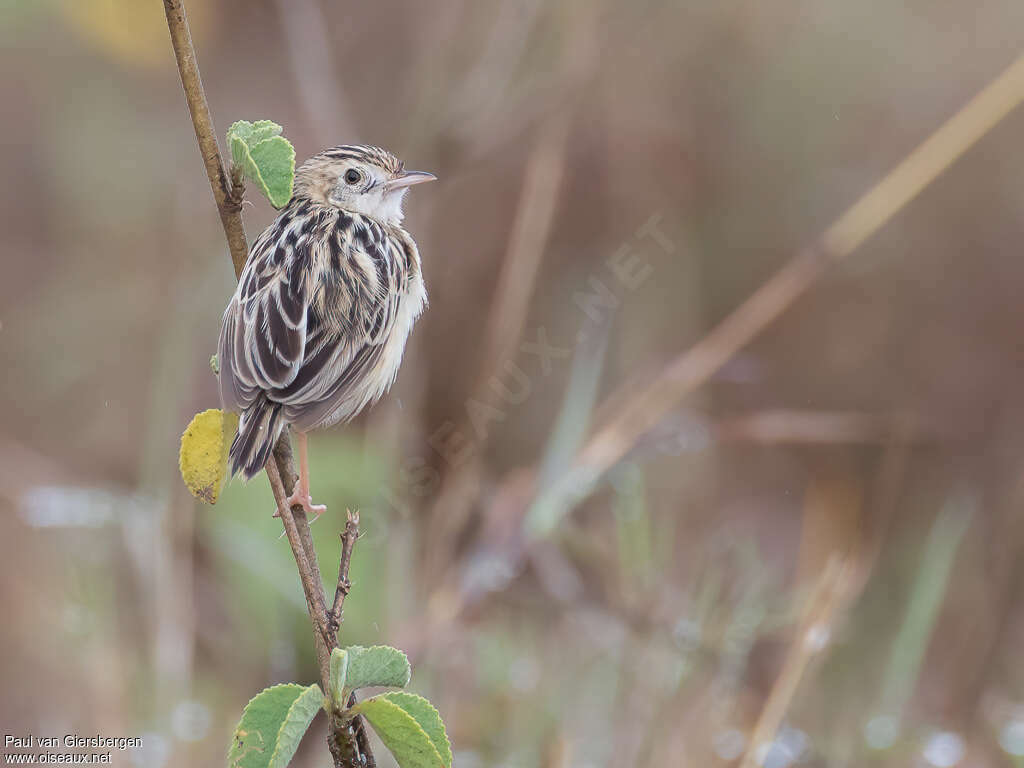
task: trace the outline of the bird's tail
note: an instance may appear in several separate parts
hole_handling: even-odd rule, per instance
[[[231,475],[241,474],[246,480],[250,479],[262,470],[270,457],[273,448],[284,425],[282,417],[282,406],[270,401],[261,395],[256,401],[242,412],[239,420],[238,431],[231,445],[229,452]]]

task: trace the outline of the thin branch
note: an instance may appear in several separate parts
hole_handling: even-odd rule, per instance
[[[835,624],[848,601],[854,564],[833,554],[819,578],[806,607],[796,635],[791,643],[781,670],[774,683],[751,735],[746,752],[740,764],[740,768],[754,768],[759,765],[763,750],[774,738],[812,661],[827,647],[835,629]]]
[[[326,599],[321,575],[307,516],[301,505],[294,505],[291,509],[301,541],[309,562],[318,598],[321,605],[326,605]],[[273,456],[282,480],[284,489],[289,496],[294,490],[298,477],[294,467],[294,460],[288,432],[284,432],[275,446]],[[330,650],[331,646],[327,648],[328,654]]]
[[[332,640],[332,634],[328,628],[325,605],[322,596],[318,593],[307,553],[301,540],[292,511],[288,504],[286,495],[276,462],[273,458],[267,462],[266,469],[279,514],[284,524],[285,530],[296,561],[307,601],[310,607],[310,614],[323,636],[325,644],[332,646],[337,642]]]
[[[248,256],[248,248],[240,212],[241,208],[240,189],[234,187],[228,177],[222,158],[200,75],[187,18],[182,0],[163,0],[169,30],[180,76],[198,143],[230,250],[236,276],[240,276]]]
[[[567,141],[573,112],[571,106],[554,111],[543,126],[527,160],[518,205],[487,322],[481,368],[474,394],[481,396],[488,380],[495,372],[501,360],[518,342],[526,323],[530,300],[533,296],[538,271],[548,246],[565,174]]]
[[[241,173],[233,168],[229,177],[218,145],[217,136],[204,92],[184,6],[182,0],[163,0],[169,30],[180,76],[196,136],[229,247],[236,277],[241,275],[248,257],[248,246],[240,213],[244,188]],[[300,575],[314,632],[314,638],[322,684],[326,691],[328,685],[330,652],[337,644],[337,625],[328,632],[325,594],[308,521],[301,506],[288,507],[286,501],[297,479],[287,430],[278,441],[266,469]],[[374,758],[364,731],[361,737],[339,718],[331,716],[327,740],[336,768],[374,765]],[[351,557],[351,544],[343,568],[339,573],[339,584],[343,575],[347,585],[347,563]],[[340,606],[336,595],[335,601],[340,625]],[[358,532],[357,526],[351,540],[353,544]],[[357,729],[363,725],[359,719]]]
[[[352,724],[355,731],[356,741],[363,754],[368,758],[364,768],[376,768],[376,764],[370,746],[364,720],[362,716],[357,716]],[[356,694],[353,692],[350,696],[348,703],[349,708],[355,706],[356,702]]]
[[[767,444],[834,444],[838,445],[883,443],[888,444],[910,431],[917,442],[939,441],[955,438],[956,434],[952,428],[930,424],[920,426],[912,413],[877,414],[849,411],[820,411],[796,409],[765,409],[746,414],[726,417],[713,424],[706,425],[713,429],[716,438],[723,441],[740,441]]]
[[[344,602],[351,588],[351,583],[349,579],[349,570],[353,549],[359,534],[359,513],[348,511],[346,526],[344,532],[340,534],[342,545],[337,585],[332,607],[328,615],[328,628],[335,638],[340,626]]]
[[[596,479],[626,455],[646,432],[661,421],[686,395],[698,388],[814,285],[828,267],[846,257],[883,226],[1019,104],[1024,100],[1024,57],[1020,58],[904,159],[889,174],[837,219],[812,246],[805,248],[700,341],[669,364],[655,380],[631,393],[613,418],[591,438],[577,456],[568,485],[575,486],[574,494],[583,493]]]
[[[567,140],[573,111],[570,105],[554,111],[542,128],[527,161],[512,230],[492,302],[478,374],[470,392],[471,400],[487,402],[490,382],[499,372],[502,357],[514,350],[521,337],[539,269],[549,241],[565,173]],[[467,521],[476,492],[485,435],[471,457],[446,474],[441,489],[431,507],[425,570],[427,574],[437,573],[451,562],[451,545],[458,539],[457,532]],[[459,430],[470,430],[470,424],[464,420]]]

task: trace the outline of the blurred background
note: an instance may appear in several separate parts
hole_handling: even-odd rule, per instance
[[[430,297],[392,394],[352,425],[311,436],[313,496],[329,510],[314,527],[324,574],[335,569],[346,507],[363,516],[341,642],[401,646],[413,660],[412,690],[431,698],[447,721],[459,768],[740,765],[996,766],[1024,764],[1024,519],[1024,258],[1024,110],[1011,114],[865,245],[811,286],[781,317],[636,440],[620,440],[607,472],[557,491],[589,438],[622,421],[621,409],[1024,50],[1020,0],[978,3],[793,0],[378,2],[187,0],[207,94],[220,136],[235,119],[279,121],[300,160],[334,143],[378,143],[441,180],[410,194],[406,223],[420,245]],[[157,0],[6,0],[0,4],[2,268],[0,283],[0,526],[0,721],[6,734],[142,736],[144,748],[114,755],[115,765],[221,765],[243,704],[267,684],[318,679],[304,597],[265,477],[229,484],[215,508],[194,502],[177,474],[178,438],[194,412],[219,405],[209,361],[234,279]],[[327,766],[322,717],[294,765]],[[252,239],[275,214],[253,191],[243,213]]]

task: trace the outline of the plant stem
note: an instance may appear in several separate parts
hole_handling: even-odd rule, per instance
[[[289,507],[278,467],[275,459],[271,458],[265,465],[279,515],[282,519],[297,565],[307,601],[311,618],[316,628],[321,632],[325,644],[331,646],[336,642],[328,628],[325,606],[321,595],[315,584],[308,556],[300,537],[292,511]]]
[[[834,222],[815,242],[800,251],[735,310],[719,322],[700,341],[674,359],[661,373],[641,387],[631,382],[621,391],[610,396],[605,403],[620,402],[609,420],[594,433],[578,453],[571,468],[550,488],[542,490],[547,504],[554,500],[564,507],[589,494],[599,478],[626,455],[648,431],[661,422],[689,394],[703,384],[815,285],[828,269],[854,252],[861,244],[879,230],[998,123],[1024,101],[1024,55],[989,84],[904,159]]]
[[[241,190],[234,187],[229,179],[220,153],[215,130],[202,83],[186,14],[182,0],[163,0],[168,26],[180,76],[198,143],[230,250],[236,277],[240,276],[248,255],[248,247],[240,214],[241,206]]]
[[[352,553],[355,542],[358,537],[359,513],[348,511],[345,531],[340,535],[342,543],[342,550],[340,559],[338,580],[333,604],[328,616],[328,629],[336,635],[342,619],[343,604],[351,588],[351,584],[348,575]]]
[[[307,517],[301,505],[288,509],[285,500],[297,481],[288,433],[284,432],[278,441],[267,470],[275,498],[297,565],[314,631],[314,638],[323,689],[328,691],[330,652],[336,646],[343,602],[351,586],[348,571],[355,541],[358,537],[358,514],[350,514],[342,538],[343,546],[336,593],[328,622],[324,589]],[[223,160],[201,79],[183,0],[163,0],[166,18],[181,80],[197,140],[228,244],[236,277],[241,275],[248,257],[248,246],[240,213],[244,188],[240,174],[234,168],[229,176]],[[361,719],[346,724],[331,714],[327,740],[336,768],[364,768],[375,764]]]

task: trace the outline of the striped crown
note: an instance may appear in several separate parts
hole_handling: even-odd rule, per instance
[[[392,173],[398,173],[403,170],[404,164],[390,152],[379,147],[368,145],[340,145],[320,152],[307,162],[319,160],[324,161],[335,161],[349,159],[376,165]]]

